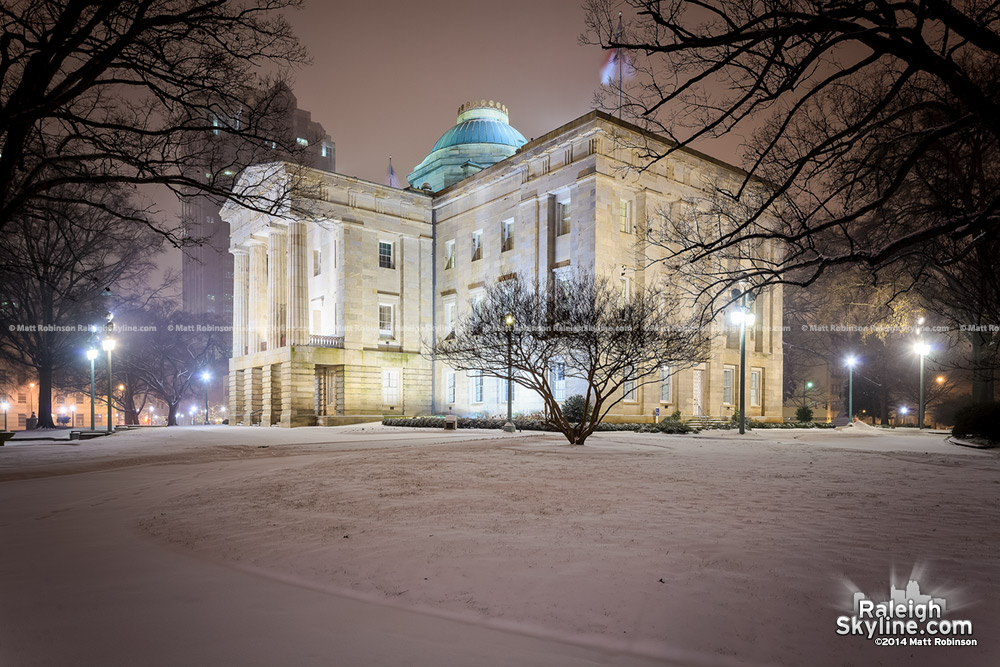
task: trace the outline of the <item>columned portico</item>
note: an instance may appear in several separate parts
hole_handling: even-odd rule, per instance
[[[233,304],[234,310],[233,333],[233,356],[247,354],[247,337],[248,305],[249,253],[243,249],[230,249],[234,257],[234,281]]]
[[[287,340],[289,345],[307,345],[309,341],[307,262],[307,236],[306,223],[299,221],[291,221],[288,225],[287,254],[288,260],[287,301]]]
[[[250,353],[260,352],[266,342],[267,320],[267,243],[263,238],[253,237],[248,241],[249,253],[248,301],[249,299],[247,334],[247,343]]]
[[[281,347],[285,344],[285,321],[287,296],[287,235],[285,227],[272,223],[268,229],[267,258],[268,265],[267,286],[268,325],[267,330],[267,349],[272,350]]]

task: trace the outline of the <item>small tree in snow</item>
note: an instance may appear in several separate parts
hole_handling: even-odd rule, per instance
[[[652,287],[636,289],[625,295],[615,280],[579,273],[547,290],[517,276],[487,287],[483,299],[433,346],[436,356],[454,369],[480,372],[484,375],[505,379],[511,366],[513,381],[535,392],[545,403],[549,423],[566,436],[570,443],[581,445],[613,407],[644,384],[660,381],[660,367],[669,366],[672,373],[705,359],[709,342],[702,328],[683,318],[681,306]],[[587,387],[584,404],[592,407],[581,421],[567,419],[552,390],[551,377],[555,364],[564,364],[565,376],[583,380]]]

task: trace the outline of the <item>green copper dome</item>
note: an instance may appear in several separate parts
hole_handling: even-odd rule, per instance
[[[492,101],[481,100],[467,103],[460,107],[456,124],[443,134],[426,157],[407,178],[412,187],[438,191],[514,154],[526,141],[522,134],[509,124],[507,110],[503,105]]]

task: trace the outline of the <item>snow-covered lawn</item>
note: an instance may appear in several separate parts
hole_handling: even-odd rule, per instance
[[[132,432],[78,444],[16,444],[0,451],[0,534],[19,536],[19,551],[5,553],[0,582],[15,593],[0,605],[0,658],[5,645],[23,659],[32,654],[31,636],[12,639],[12,624],[40,624],[75,586],[101,591],[100,569],[87,581],[68,578],[57,587],[45,588],[52,560],[30,562],[32,549],[69,548],[80,537],[79,522],[63,517],[42,533],[39,519],[88,509],[88,540],[106,524],[126,525],[129,536],[116,533],[120,549],[185,559],[186,568],[211,567],[253,573],[250,579],[320,591],[330,598],[362,601],[548,642],[546,651],[569,655],[580,646],[592,652],[564,664],[804,665],[1000,665],[1000,452],[956,447],[939,435],[855,428],[847,431],[778,430],[749,433],[707,432],[692,436],[598,433],[583,447],[570,447],[558,435],[404,429],[370,426],[329,429],[175,428]],[[881,647],[864,638],[837,636],[836,618],[849,613],[855,589],[884,599],[891,581],[902,587],[912,577],[925,593],[947,598],[948,617],[973,620],[977,647]],[[510,661],[472,632],[447,639],[498,664],[557,664],[550,653]],[[161,664],[200,664],[198,645],[172,646],[175,654]],[[390,646],[395,640],[393,624],[377,615],[365,621]],[[290,608],[271,629],[278,641],[298,620]],[[384,664],[361,650],[359,661],[321,660],[311,664]],[[30,584],[10,585],[13,576],[36,585],[37,600],[17,602]],[[169,616],[169,602],[156,598],[157,614]],[[52,652],[37,635],[39,656]]]

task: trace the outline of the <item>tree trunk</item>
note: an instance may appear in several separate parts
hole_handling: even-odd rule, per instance
[[[51,367],[45,366],[37,368],[39,381],[38,386],[37,424],[35,428],[54,428],[55,426],[52,417],[52,382],[53,372]]]
[[[176,418],[177,410],[179,402],[172,403],[168,402],[168,407],[167,426],[176,426],[177,424]]]
[[[973,376],[972,383],[972,403],[977,404],[993,403],[995,394],[994,370],[994,361],[990,352],[990,335],[986,332],[972,332],[970,335],[972,346]]]

